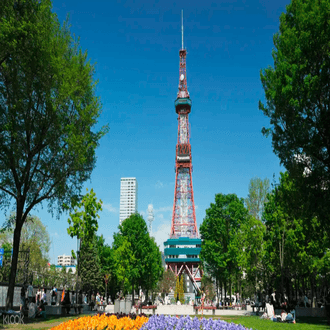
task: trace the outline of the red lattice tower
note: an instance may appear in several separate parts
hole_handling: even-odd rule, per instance
[[[198,237],[198,231],[196,221],[194,198],[192,179],[192,163],[190,139],[189,128],[189,119],[188,117],[191,110],[191,102],[187,87],[186,68],[186,57],[187,53],[183,45],[183,24],[182,26],[182,47],[179,53],[180,58],[179,73],[179,87],[176,101],[175,102],[175,109],[178,116],[178,138],[176,148],[176,174],[173,211],[170,237],[173,238],[183,237],[196,238]]]

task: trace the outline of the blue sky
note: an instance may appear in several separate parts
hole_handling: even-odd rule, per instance
[[[94,189],[97,195],[104,203],[104,209],[100,215],[98,234],[103,234],[109,244],[119,224],[119,208],[120,178],[125,176],[136,177],[138,181],[138,209],[145,217],[148,204],[152,203],[155,210],[153,229],[158,245],[168,238],[174,194],[175,167],[175,148],[177,136],[177,119],[174,106],[179,80],[179,50],[181,46],[181,8],[184,12],[185,46],[187,50],[187,70],[188,88],[192,102],[192,110],[190,115],[193,170],[193,184],[198,227],[203,220],[205,213],[216,193],[235,193],[240,197],[247,197],[249,180],[255,176],[272,179],[274,173],[277,179],[281,168],[278,158],[272,152],[271,139],[262,136],[261,128],[269,125],[269,121],[258,108],[258,100],[265,100],[260,80],[260,69],[272,65],[273,34],[278,31],[280,14],[285,10],[288,0],[268,1],[247,0],[229,1],[173,1],[169,0],[147,1],[54,0],[53,8],[62,23],[68,13],[72,33],[80,37],[81,48],[87,51],[91,62],[96,62],[97,94],[104,106],[99,125],[109,123],[110,131],[102,140],[97,152],[97,165],[86,187]],[[66,234],[67,223],[65,214],[59,221],[51,217],[45,208],[31,212],[39,216],[48,229],[53,242],[50,253],[51,262],[60,254],[69,254],[77,243]]]

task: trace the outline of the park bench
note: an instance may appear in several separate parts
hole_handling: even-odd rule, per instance
[[[78,311],[79,315],[84,306],[84,304],[72,304],[68,305],[45,305],[45,314],[48,315],[66,315],[67,310],[69,307],[71,312],[73,309],[76,314]]]
[[[153,315],[155,315],[155,310],[157,309],[157,305],[145,305],[141,306],[137,305],[132,306],[135,308],[138,313],[138,311],[139,309],[147,311],[152,310]]]
[[[204,305],[203,310],[212,310],[212,315],[216,315],[215,314],[216,307],[212,306],[205,306]],[[196,315],[198,314],[198,310],[202,310],[202,307],[200,306],[196,306],[194,307]]]
[[[105,310],[106,305],[96,305],[96,308],[98,312],[104,312]]]
[[[254,304],[256,305],[251,305],[253,313],[255,308],[256,309],[256,313],[259,313],[261,309],[262,310],[265,311],[265,306],[263,305],[258,305]]]

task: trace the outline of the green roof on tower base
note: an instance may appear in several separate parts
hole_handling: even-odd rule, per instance
[[[180,237],[178,238],[171,238],[164,242],[164,246],[166,247],[169,245],[199,245],[199,248],[201,244],[201,240],[202,239],[198,238]]]

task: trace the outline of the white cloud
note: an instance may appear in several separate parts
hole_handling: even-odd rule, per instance
[[[173,206],[167,206],[165,207],[161,207],[157,209],[154,209],[154,212],[155,214],[159,212],[166,212],[171,211],[173,210]]]
[[[155,240],[161,251],[164,251],[164,243],[168,238],[169,240],[169,236],[171,228],[171,224],[169,223],[161,223],[157,228],[156,230],[153,229],[152,235],[155,239]]]
[[[102,204],[103,208],[112,213],[116,213],[118,212],[117,208],[113,207],[112,204],[103,204],[103,206]]]

